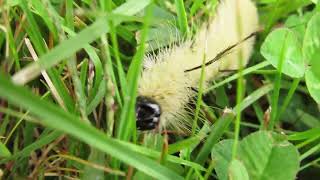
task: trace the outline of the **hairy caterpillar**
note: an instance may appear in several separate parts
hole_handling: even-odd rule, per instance
[[[218,5],[215,17],[201,28],[196,36],[191,40],[187,40],[181,44],[162,51],[156,56],[151,56],[147,55],[144,60],[145,68],[142,74],[139,82],[138,95],[136,107],[137,124],[137,128],[141,130],[149,130],[157,127],[164,128],[171,128],[183,130],[188,128],[188,123],[185,117],[185,110],[190,98],[197,94],[191,88],[197,88],[200,80],[201,65],[203,62],[203,57],[205,57],[206,68],[205,73],[205,83],[223,75],[220,70],[227,69],[238,69],[240,65],[240,61],[242,61],[242,65],[246,65],[249,59],[253,47],[254,39],[249,37],[258,30],[258,16],[256,6],[249,0],[221,0]],[[232,49],[237,43],[237,47],[228,52],[220,58],[222,52]],[[213,62],[212,60],[218,57],[221,59]]]

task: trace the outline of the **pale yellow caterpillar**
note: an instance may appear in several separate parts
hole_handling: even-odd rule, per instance
[[[222,0],[217,7],[215,17],[204,25],[195,36],[192,40],[187,40],[180,45],[171,47],[162,51],[156,56],[147,55],[144,60],[145,68],[141,76],[139,83],[137,104],[136,108],[137,124],[138,129],[145,130],[153,129],[159,124],[160,129],[171,128],[183,130],[187,128],[190,123],[186,121],[185,114],[185,110],[190,98],[197,94],[191,88],[197,88],[199,84],[201,68],[196,69],[192,71],[187,71],[202,65],[204,56],[207,63],[233,44],[238,46],[218,60],[207,66],[205,70],[205,82],[215,79],[223,75],[220,70],[229,69],[239,69],[240,60],[244,66],[247,64],[253,48],[254,38],[248,38],[250,35],[258,30],[258,17],[257,10],[254,4],[251,0]]]

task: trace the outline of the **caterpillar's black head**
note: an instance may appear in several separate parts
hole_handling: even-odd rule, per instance
[[[137,99],[136,106],[136,120],[137,118],[136,125],[138,130],[150,130],[155,129],[158,125],[160,121],[161,109],[158,103],[151,99],[147,97],[141,96],[140,95]]]

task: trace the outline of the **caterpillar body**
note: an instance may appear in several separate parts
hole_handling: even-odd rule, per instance
[[[157,56],[147,55],[144,60],[145,68],[142,73],[139,81],[138,96],[136,107],[137,128],[141,130],[150,130],[158,127],[161,129],[169,128],[170,129],[187,130],[190,123],[185,119],[187,105],[190,100],[196,93],[193,89],[197,88],[200,80],[201,68],[194,68],[201,66],[204,60],[207,64],[227,48],[240,42],[233,50],[229,52],[218,60],[205,67],[205,84],[212,80],[222,76],[221,70],[237,70],[241,64],[246,66],[253,48],[254,38],[249,38],[245,41],[241,41],[258,30],[258,17],[257,10],[254,4],[251,0],[222,0],[217,7],[215,17],[204,25],[195,36],[192,40],[187,40],[181,44],[161,51]]]

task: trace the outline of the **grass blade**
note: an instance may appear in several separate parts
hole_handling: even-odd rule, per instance
[[[205,143],[200,151],[197,156],[195,162],[200,163],[198,164],[203,164],[207,157],[210,153],[212,148],[219,140],[223,134],[229,126],[235,116],[232,112],[225,112],[217,121],[214,125],[211,131],[211,132],[207,138]]]
[[[140,11],[150,3],[150,0],[143,0],[138,3],[131,1],[128,2],[114,10],[112,13],[117,15],[105,17],[101,17],[92,24],[77,34],[77,35],[66,40],[61,43],[49,52],[40,57],[39,61],[31,64],[16,73],[13,77],[14,82],[21,84],[25,84],[39,75],[41,70],[50,68],[58,63],[64,59],[70,57],[79,50],[85,47],[89,43],[95,40],[105,33],[109,32],[109,26],[107,26],[108,22],[107,18],[114,18],[114,25],[120,24],[124,19],[119,16],[124,15],[132,15]],[[40,41],[42,40],[36,39],[37,42]],[[39,49],[43,49],[40,46]],[[27,9],[27,7],[24,8]]]
[[[184,1],[182,0],[175,0],[175,4],[177,12],[179,28],[183,35],[188,35],[189,30],[188,25],[187,19],[186,12],[184,4]]]
[[[1,73],[0,78],[0,96],[12,103],[27,109],[32,113],[40,117],[42,123],[46,126],[65,132],[102,151],[126,163],[155,178],[164,179],[182,179],[179,175],[155,162],[137,153],[127,149],[127,147],[114,140],[95,128],[80,120],[78,117],[66,112],[60,108],[52,104],[42,100],[22,87],[16,86],[8,80],[9,78]]]
[[[145,17],[144,21],[144,25],[141,36],[141,43],[138,50],[133,58],[132,63],[130,64],[127,76],[128,88],[125,98],[124,105],[121,113],[118,132],[117,137],[121,139],[122,140],[127,140],[129,137],[130,132],[133,130],[135,131],[134,112],[136,100],[138,85],[138,79],[140,75],[140,73],[142,69],[142,64],[144,55],[145,47],[145,42],[148,32],[149,27],[148,27],[151,21],[152,11],[152,7],[150,4],[149,6],[146,11],[147,11]],[[134,134],[136,133],[132,133],[130,134]]]

